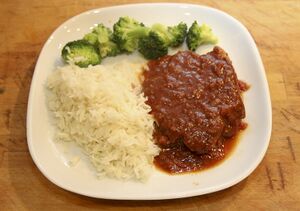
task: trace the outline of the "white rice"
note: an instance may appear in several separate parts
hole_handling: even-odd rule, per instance
[[[91,66],[85,69],[70,65],[59,68],[50,75],[47,82],[47,87],[50,91],[47,100],[49,108],[55,119],[56,131],[56,139],[66,141],[75,141],[78,145],[82,147],[95,167],[100,177],[108,177],[125,180],[134,179],[146,181],[152,170],[154,156],[158,154],[158,147],[154,145],[152,136],[154,119],[148,114],[150,107],[145,104],[145,98],[141,90],[141,85],[139,79],[139,75],[142,69],[140,64],[135,64],[124,61],[117,64]]]

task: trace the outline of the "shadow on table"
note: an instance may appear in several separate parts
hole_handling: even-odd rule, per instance
[[[219,209],[226,209],[226,204],[230,204],[239,191],[244,189],[247,179],[236,185],[225,190],[214,193],[201,196],[179,199],[168,200],[140,201],[131,201],[111,200],[97,199],[83,196],[63,190],[46,179],[34,164],[28,150],[26,136],[26,118],[27,102],[30,84],[35,65],[34,61],[27,69],[23,70],[26,73],[20,74],[19,88],[19,92],[16,99],[14,108],[11,110],[9,119],[10,123],[10,143],[9,149],[14,149],[8,155],[8,166],[11,183],[12,183],[14,198],[12,199],[15,203],[16,208],[20,208],[28,210],[56,209],[59,210],[86,209],[121,210],[149,210],[153,208],[178,210],[185,209],[210,208]],[[20,143],[15,146],[16,142]]]

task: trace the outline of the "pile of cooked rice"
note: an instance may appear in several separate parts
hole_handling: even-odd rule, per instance
[[[144,181],[150,176],[154,156],[158,154],[159,149],[153,142],[152,136],[154,119],[148,112],[152,109],[145,102],[139,78],[142,68],[140,64],[135,64],[124,61],[117,64],[91,66],[85,69],[80,68],[74,65],[70,65],[59,68],[50,75],[47,82],[47,87],[50,91],[47,100],[49,108],[55,119],[56,131],[56,139],[66,141],[75,141],[78,145],[82,147],[95,167],[100,177],[105,176],[120,179],[135,179]]]

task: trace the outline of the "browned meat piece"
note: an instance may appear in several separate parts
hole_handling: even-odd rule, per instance
[[[226,52],[219,47],[215,47],[212,52],[201,56],[190,51],[183,51],[171,56],[165,56],[157,60],[148,62],[149,70],[144,72],[143,90],[148,99],[147,102],[151,107],[157,126],[154,136],[157,142],[161,147],[166,148],[171,147],[181,141],[191,150],[199,154],[208,153],[218,150],[223,151],[223,139],[234,136],[239,130],[241,119],[245,117],[245,109],[240,94],[239,82]]]

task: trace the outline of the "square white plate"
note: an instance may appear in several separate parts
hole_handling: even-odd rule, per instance
[[[85,12],[70,19],[57,28],[47,41],[42,50],[36,66],[31,86],[28,106],[27,121],[27,137],[30,153],[36,165],[49,180],[64,189],[80,194],[93,197],[111,199],[151,200],[156,199],[167,199],[194,196],[214,192],[232,186],[245,178],[255,169],[262,159],[268,147],[271,131],[271,105],[268,87],[264,69],[258,50],[253,39],[245,27],[234,18],[218,10],[202,6],[186,4],[175,4],[159,3],[157,4],[145,4],[127,5],[97,9]],[[132,181],[124,182],[106,178],[100,180],[96,178],[94,169],[81,152],[75,149],[66,150],[52,140],[53,131],[46,105],[45,90],[45,82],[48,76],[55,70],[58,65],[63,65],[60,56],[62,47],[69,41],[82,38],[85,33],[89,32],[95,24],[102,23],[110,27],[117,21],[120,16],[130,16],[148,25],[158,22],[173,26],[181,21],[186,22],[189,27],[195,19],[200,23],[206,23],[211,26],[214,32],[219,38],[218,45],[228,52],[237,73],[239,79],[246,81],[251,87],[244,95],[244,100],[247,116],[245,120],[249,125],[241,137],[239,142],[234,151],[226,160],[216,167],[196,173],[173,176],[154,170],[153,174],[147,183],[143,183]],[[75,153],[82,157],[78,165],[71,167],[68,162]]]

